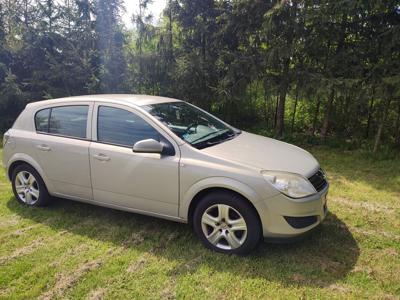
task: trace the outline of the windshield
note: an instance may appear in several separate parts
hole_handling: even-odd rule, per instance
[[[168,103],[162,103],[143,106],[148,112],[166,125],[179,137],[193,146],[199,149],[205,148],[233,138],[236,134],[234,130],[223,123],[214,117],[185,102],[170,102]]]

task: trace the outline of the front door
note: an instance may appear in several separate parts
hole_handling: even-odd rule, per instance
[[[178,215],[179,189],[178,183],[179,179],[178,169],[179,159],[179,150],[176,145],[172,145],[175,150],[175,155],[163,155],[155,153],[133,153],[132,148],[134,143],[141,140],[150,139],[160,140],[165,138],[161,131],[156,130],[156,125],[144,115],[132,108],[121,105],[112,105],[105,103],[96,103],[94,110],[93,139],[89,149],[93,195],[95,201],[122,208],[128,208],[150,213],[176,217]]]

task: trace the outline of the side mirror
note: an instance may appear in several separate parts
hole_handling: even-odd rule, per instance
[[[147,140],[142,140],[135,143],[133,147],[133,152],[146,153],[162,153],[163,149],[163,145],[159,142],[153,139],[145,139]]]

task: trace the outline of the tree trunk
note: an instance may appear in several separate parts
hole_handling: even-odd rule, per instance
[[[169,58],[171,61],[173,58],[173,41],[172,24],[172,1],[170,0],[169,3],[169,9],[168,13],[169,23]]]
[[[369,138],[369,134],[371,122],[373,112],[374,98],[375,97],[372,97],[370,103],[368,111],[368,115],[366,127],[365,136],[367,138]]]
[[[398,99],[398,113],[395,130],[395,144],[399,149],[400,147],[400,99]]]
[[[29,27],[29,23],[28,19],[29,21],[28,5],[28,1],[24,1],[24,13],[23,11],[24,17],[24,21],[25,29],[28,29]]]
[[[373,149],[373,153],[376,153],[379,147],[381,139],[382,133],[386,120],[390,104],[390,99],[389,99],[385,101],[385,104],[381,118],[378,128],[377,135],[376,133],[375,140]]]
[[[288,76],[289,70],[290,58],[288,58],[285,62],[284,69],[282,73],[282,81],[280,86],[279,95],[279,100],[277,110],[277,118],[275,134],[276,137],[282,137],[284,132],[284,125],[285,105],[286,97],[288,86]]]
[[[298,87],[296,87],[296,93],[294,107],[292,116],[291,127],[291,132],[293,132],[294,126],[294,124],[296,112],[298,101],[298,93],[299,95]]]
[[[315,112],[313,120],[312,135],[314,136],[316,129],[318,118],[320,107],[321,102],[319,96],[317,99],[317,103]]]
[[[279,95],[277,95],[276,100],[275,108],[274,117],[274,129],[276,129],[277,125],[277,117],[278,107],[279,99]]]
[[[351,97],[350,93],[346,93],[345,100],[344,98],[343,118],[341,121],[343,127],[342,131],[343,130],[346,137],[352,139],[353,137],[353,132],[354,134],[352,123],[352,119],[350,115],[350,101]]]
[[[264,93],[264,117],[267,128],[268,126],[269,121],[268,112],[268,99],[266,93]]]
[[[285,107],[286,93],[282,92],[279,97],[279,100],[277,110],[277,116],[276,129],[275,133],[276,137],[282,137],[284,130],[284,117]]]
[[[327,104],[325,110],[325,114],[322,128],[321,129],[321,136],[323,139],[327,139],[326,138],[330,123],[331,112],[332,110],[334,99],[334,94],[335,96],[334,90],[332,87],[329,95]]]

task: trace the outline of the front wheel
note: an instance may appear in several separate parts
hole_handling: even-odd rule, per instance
[[[240,196],[234,193],[222,191],[218,191],[207,195],[203,198],[197,206],[194,215],[193,224],[195,232],[206,247],[219,252],[237,254],[247,254],[257,246],[262,236],[261,225],[256,211],[247,201]]]

